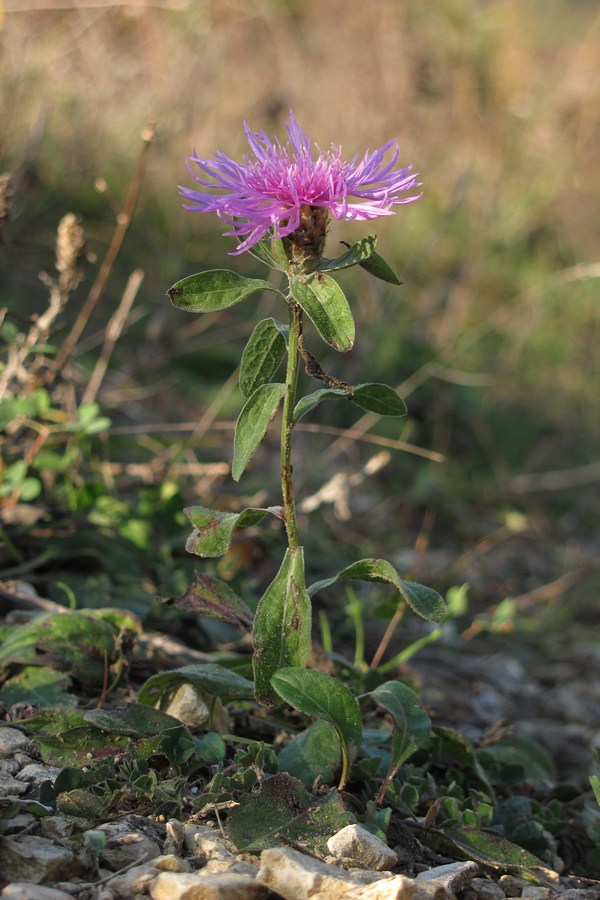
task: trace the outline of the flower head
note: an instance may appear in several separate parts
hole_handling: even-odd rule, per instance
[[[341,147],[332,144],[326,152],[315,145],[315,153],[307,136],[291,113],[286,125],[289,141],[284,145],[270,140],[264,131],[252,132],[246,123],[244,128],[251,151],[240,164],[218,151],[212,160],[200,159],[195,150],[186,167],[201,189],[180,187],[180,193],[188,202],[183,207],[191,211],[214,212],[232,228],[224,233],[241,241],[234,254],[243,253],[271,232],[271,237],[284,238],[301,228],[305,207],[323,210],[325,219],[329,213],[338,220],[367,220],[394,213],[393,206],[417,200],[421,195],[403,196],[405,192],[419,186],[416,174],[411,174],[412,167],[394,169],[399,153],[397,143],[392,140],[374,152],[367,151],[361,159],[355,155],[348,163],[342,158]]]

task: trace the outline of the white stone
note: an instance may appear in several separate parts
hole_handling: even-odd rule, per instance
[[[16,776],[18,780],[32,784],[40,785],[46,781],[54,782],[61,770],[60,767],[50,766],[34,763],[32,763],[25,766]]]
[[[417,875],[417,881],[431,881],[441,885],[454,893],[462,889],[469,884],[479,872],[479,866],[473,861],[468,861],[464,862],[455,862],[435,867],[422,872]]]
[[[266,900],[270,893],[268,888],[264,885],[248,876],[240,875],[209,875],[203,876],[199,873],[189,874],[180,874],[161,872],[150,887],[150,897],[154,900]]]
[[[25,835],[12,838],[3,837],[2,854],[2,876],[7,881],[18,879],[38,884],[58,881],[79,874],[82,868],[80,861],[74,852],[65,847],[59,846],[44,838],[30,835]]]
[[[98,826],[97,830],[104,831],[107,836],[105,847],[97,854],[102,864],[114,870],[118,870],[139,860],[141,864],[160,856],[161,849],[159,844],[139,829],[136,823],[126,818],[119,821],[106,823]]]
[[[7,900],[73,900],[72,896],[60,890],[35,883],[23,882],[14,882],[5,886],[0,895]]]
[[[505,896],[504,890],[495,882],[484,878],[474,878],[472,881],[470,886],[477,896],[478,900],[504,900]]]
[[[181,873],[187,873],[192,872],[192,865],[186,860],[173,854],[165,854],[153,860],[152,862],[156,869],[160,871],[176,872]]]
[[[272,848],[262,851],[257,880],[278,893],[286,900],[335,900],[347,894],[350,889],[357,887],[356,881],[348,874],[336,866],[331,865],[288,848]]]
[[[197,728],[202,726],[208,721],[210,712],[207,704],[190,683],[183,683],[175,692],[165,711],[170,715],[176,718],[189,728]]]
[[[30,746],[30,742],[29,738],[17,729],[9,727],[2,727],[0,730],[0,758],[8,758],[13,756],[20,751],[26,751]]]
[[[389,869],[397,863],[398,859],[397,854],[387,846],[384,842],[361,826],[356,824],[352,824],[343,828],[327,841],[327,847],[333,856],[354,860],[357,865],[363,868],[380,871]]]
[[[11,775],[7,773],[0,773],[0,796],[5,797],[18,797],[27,791],[28,786]]]
[[[133,867],[124,872],[115,874],[108,883],[111,890],[116,896],[125,900],[129,900],[136,895],[147,893],[158,872],[153,863],[146,863],[139,866]]]
[[[351,890],[344,895],[344,900],[413,900],[415,893],[415,881],[403,875],[395,875],[388,878],[380,879],[368,885],[364,885]]]

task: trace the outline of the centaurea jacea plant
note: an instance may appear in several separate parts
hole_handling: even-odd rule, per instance
[[[351,692],[333,678],[305,669],[311,648],[311,596],[337,582],[351,579],[388,583],[417,614],[437,624],[445,617],[444,601],[434,590],[401,578],[391,564],[381,559],[362,559],[331,577],[306,587],[304,555],[296,513],[292,469],[293,431],[300,418],[326,399],[343,398],[379,415],[403,416],[406,405],[391,387],[377,383],[351,385],[326,373],[304,345],[304,320],[307,315],[324,341],[340,352],[351,350],[355,336],[354,318],[345,295],[330,273],[358,265],[377,278],[397,286],[397,275],[375,251],[376,236],[367,235],[334,259],[323,256],[329,219],[365,221],[394,214],[396,205],[417,201],[419,182],[410,167],[397,169],[398,147],[394,141],[347,163],[336,145],[325,151],[313,146],[291,113],[287,127],[289,142],[270,141],[266,134],[246,131],[251,153],[239,164],[220,151],[210,161],[193,154],[187,168],[199,187],[180,187],[188,211],[215,212],[238,242],[231,255],[249,252],[288,281],[281,290],[266,280],[244,277],[227,269],[202,272],[179,281],[168,293],[174,305],[191,312],[221,311],[260,291],[279,293],[288,314],[287,324],[268,317],[257,324],[243,353],[238,384],[246,400],[235,427],[232,478],[239,480],[281,405],[281,480],[283,505],[231,513],[196,506],[185,511],[194,529],[186,549],[204,558],[226,554],[234,529],[256,524],[271,513],[285,522],[288,546],[279,571],[259,602],[254,617],[228,585],[203,574],[192,588],[197,608],[242,624],[252,621],[254,682],[257,701],[269,707],[285,700],[303,712],[328,720],[339,736],[342,756],[340,787],[344,785],[361,736],[361,712]],[[301,398],[296,395],[300,365],[325,386]],[[407,688],[397,682],[387,682],[398,687],[389,703],[405,707]],[[272,381],[286,354],[285,381]],[[423,741],[428,729],[420,728]],[[406,759],[405,745],[399,755]]]

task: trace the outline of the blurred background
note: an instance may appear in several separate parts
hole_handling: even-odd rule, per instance
[[[360,555],[386,556],[403,572],[444,590],[467,581],[475,608],[491,628],[506,597],[513,598],[512,612],[550,622],[592,622],[598,585],[600,342],[600,10],[593,0],[430,0],[426,5],[385,0],[132,0],[5,0],[0,6],[0,172],[12,173],[10,211],[3,232],[0,304],[8,309],[3,335],[7,348],[48,305],[48,286],[38,274],[53,271],[57,223],[69,211],[79,217],[87,239],[85,276],[54,322],[45,365],[60,352],[109,254],[106,281],[49,399],[63,417],[84,399],[94,402],[87,434],[55,431],[32,451],[41,428],[22,423],[4,445],[4,569],[64,603],[67,588],[88,605],[127,603],[143,612],[155,592],[182,591],[194,562],[182,554],[187,529],[180,506],[194,502],[225,509],[278,502],[277,439],[270,437],[237,488],[228,475],[233,427],[242,400],[234,377],[243,346],[258,318],[285,315],[268,296],[210,316],[192,317],[171,307],[164,293],[180,277],[217,266],[263,277],[260,263],[249,255],[233,260],[216,218],[183,212],[176,185],[192,183],[184,163],[194,147],[204,158],[221,149],[236,159],[247,153],[242,122],[282,139],[289,108],[318,145],[341,144],[347,158],[397,138],[401,165],[412,164],[422,177],[424,198],[371,226],[334,223],[327,253],[372,231],[379,233],[378,248],[404,283],[393,288],[354,269],[340,277],[356,316],[358,341],[347,356],[322,349],[313,333],[308,344],[326,368],[347,382],[384,381],[398,388],[410,411],[404,420],[365,418],[349,404],[324,405],[297,434],[296,469],[311,576],[334,571]],[[283,540],[275,526],[244,537],[215,569],[251,596],[271,575]],[[123,306],[128,278],[139,270],[139,291]],[[109,321],[121,309],[118,339],[110,342]]]

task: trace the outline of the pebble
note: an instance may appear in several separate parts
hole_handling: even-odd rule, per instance
[[[240,875],[203,875],[199,873],[187,874],[177,874],[166,872],[161,872],[150,886],[150,897],[154,900],[267,900],[271,892],[266,886],[248,876]]]
[[[23,835],[13,838],[4,838],[2,849],[3,879],[7,881],[18,879],[38,884],[59,881],[80,873],[83,867],[79,858],[73,851],[66,847],[60,846],[45,838],[29,835]]]
[[[47,781],[54,782],[61,770],[59,767],[42,765],[37,763],[29,763],[20,770],[16,776],[18,780],[26,782],[30,784],[38,786]]]
[[[287,900],[335,900],[347,894],[351,889],[360,887],[352,877],[335,865],[331,865],[288,848],[272,848],[262,851],[257,879]]]
[[[482,878],[474,878],[471,882],[470,886],[477,896],[478,900],[504,900],[505,896],[504,890],[496,882]]]
[[[384,879],[378,880],[370,884],[353,889],[343,895],[346,900],[412,900],[416,896],[415,891],[415,881],[403,875],[396,875]]]
[[[499,880],[499,884],[504,891],[506,897],[520,897],[524,888],[530,886],[531,883],[517,876],[508,874],[510,875],[503,875]]]
[[[72,895],[60,890],[35,883],[23,882],[14,882],[5,886],[0,895],[7,900],[73,900]]]
[[[105,846],[98,855],[102,864],[115,871],[138,861],[142,862],[159,857],[161,850],[159,843],[140,830],[138,823],[126,818],[118,821],[110,822],[99,825],[96,830],[105,832],[107,839]]]
[[[417,877],[418,882],[425,880],[431,881],[441,885],[451,892],[455,893],[460,890],[465,888],[479,872],[479,866],[473,861],[456,862],[443,865],[421,872]]]
[[[387,870],[396,865],[398,858],[396,853],[377,837],[359,825],[351,824],[343,828],[327,841],[327,848],[334,857],[345,858],[353,861],[356,866],[377,871]]]
[[[9,727],[2,727],[0,730],[0,759],[4,759],[14,757],[16,753],[25,751],[29,749],[31,745],[29,738],[17,729]],[[28,758],[27,762],[31,762],[30,758]]]

